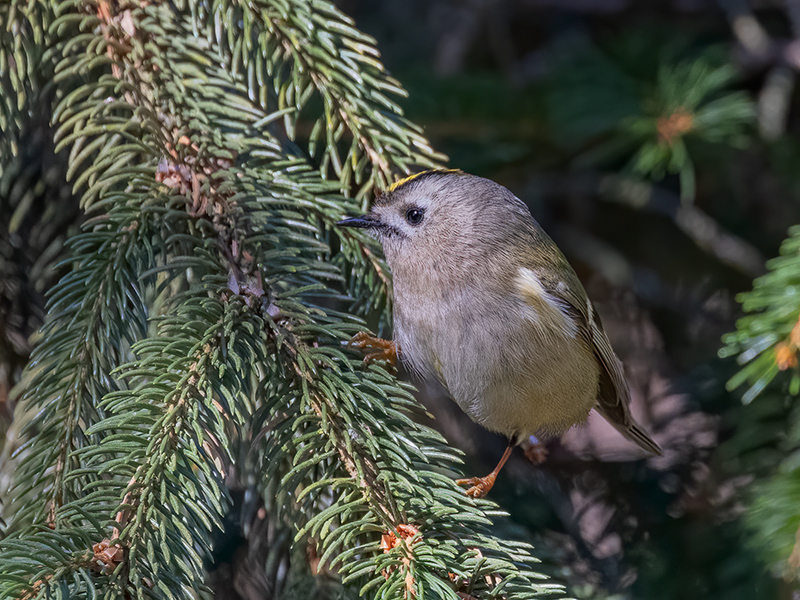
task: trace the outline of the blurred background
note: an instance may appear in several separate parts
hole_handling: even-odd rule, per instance
[[[342,0],[337,3],[364,30],[377,38],[386,65],[408,90],[407,114],[451,160],[449,165],[500,181],[524,200],[574,265],[626,366],[634,397],[634,410],[665,450],[664,457],[646,459],[599,418],[547,444],[548,460],[535,467],[518,451],[491,494],[511,515],[504,525],[512,535],[535,540],[540,553],[572,568],[555,572],[582,598],[674,599],[679,598],[800,598],[790,556],[800,518],[785,503],[800,505],[800,477],[774,483],[775,474],[796,468],[798,427],[792,419],[793,398],[788,375],[773,367],[771,376],[728,391],[725,384],[740,370],[735,360],[717,355],[741,313],[736,294],[749,290],[800,216],[800,102],[796,82],[800,58],[800,2],[793,0],[728,1],[526,0]],[[468,468],[480,475],[494,465],[506,442],[472,424],[439,390],[429,386],[422,395],[447,438],[466,452]],[[788,325],[797,320],[796,301],[789,303]],[[727,355],[744,349],[729,338]],[[783,370],[797,368],[790,353]],[[783,293],[793,282],[776,283]],[[775,367],[777,354],[766,358]]]
[[[584,283],[628,372],[636,414],[665,450],[663,457],[647,459],[598,418],[546,444],[547,461],[536,466],[517,450],[490,495],[510,513],[501,523],[505,533],[534,543],[550,568],[579,599],[799,599],[800,537],[800,378],[797,354],[800,343],[800,231],[787,232],[800,218],[800,95],[796,83],[800,61],[800,0],[338,0],[336,4],[377,40],[387,67],[410,92],[404,108],[454,167],[495,179],[521,197],[568,257]],[[51,265],[81,215],[65,179],[66,157],[54,153],[46,115],[40,115],[22,150],[0,179],[0,430],[6,431],[14,408],[8,392],[30,352],[30,337],[43,319],[43,292],[54,284]],[[464,451],[470,475],[488,473],[501,454],[506,441],[475,426],[435,387],[427,386],[420,393],[447,439]],[[783,243],[784,260],[769,263]]]

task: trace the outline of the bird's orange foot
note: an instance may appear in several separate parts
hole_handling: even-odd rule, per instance
[[[475,477],[455,480],[457,485],[470,486],[466,491],[467,495],[473,498],[482,498],[486,496],[492,488],[496,479],[495,473],[491,473],[483,477]]]
[[[397,347],[393,341],[375,337],[367,332],[361,331],[354,336],[348,343],[348,346],[365,351],[364,362],[368,364],[375,361],[384,361],[389,364],[392,368],[396,369],[398,360]]]

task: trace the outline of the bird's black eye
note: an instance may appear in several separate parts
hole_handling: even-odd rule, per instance
[[[406,220],[412,225],[418,225],[422,221],[424,214],[424,210],[419,208],[412,208],[406,211]]]

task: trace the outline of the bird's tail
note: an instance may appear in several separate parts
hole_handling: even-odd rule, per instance
[[[641,448],[647,452],[659,456],[663,454],[661,447],[656,443],[644,429],[635,422],[629,413],[625,414],[623,418],[615,418],[606,411],[601,403],[594,407],[614,428],[626,438],[635,443]]]
[[[658,456],[662,455],[662,450],[658,444],[636,423],[630,423],[627,427],[621,426],[617,428],[625,437],[635,443],[644,450],[650,453]]]

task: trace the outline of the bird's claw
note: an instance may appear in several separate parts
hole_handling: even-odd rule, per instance
[[[392,368],[396,369],[398,360],[396,344],[392,341],[376,337],[365,331],[361,331],[354,335],[348,343],[348,347],[366,351],[364,358],[364,363],[369,364],[375,361],[384,361],[389,364]]]
[[[475,477],[460,479],[456,479],[456,484],[463,486],[470,486],[465,493],[472,498],[482,498],[486,496],[492,488],[497,477],[493,474],[482,477]]]

